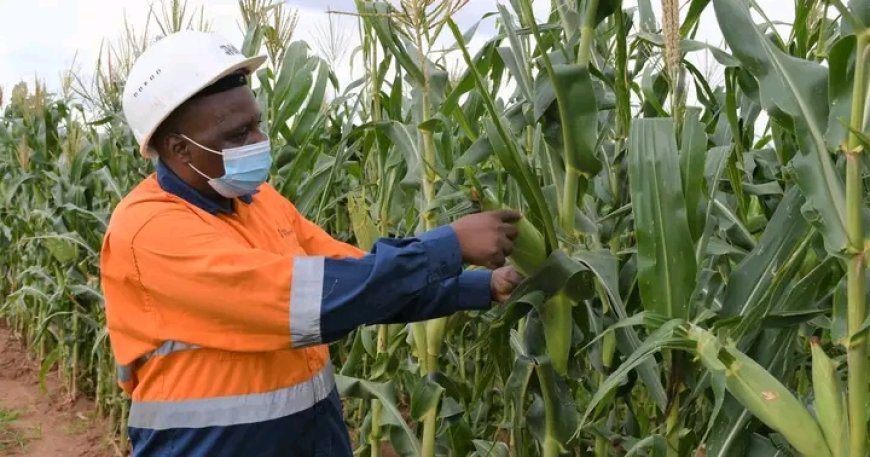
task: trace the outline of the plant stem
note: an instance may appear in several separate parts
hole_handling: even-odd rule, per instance
[[[381,457],[381,449],[380,442],[382,435],[380,417],[382,409],[382,405],[378,399],[372,399],[371,402],[372,411],[371,420],[371,431],[369,435],[369,443],[371,450],[371,457]]]
[[[595,457],[607,457],[608,443],[606,439],[599,434],[596,434],[595,437],[594,453]],[[598,385],[599,387],[604,382],[606,378],[605,374],[601,372],[597,372],[596,374]]]
[[[850,123],[851,127],[846,150],[846,185],[847,227],[850,255],[848,274],[848,351],[847,355],[848,369],[848,402],[850,433],[849,453],[851,457],[866,457],[867,425],[866,406],[868,394],[867,341],[866,332],[859,336],[858,331],[866,316],[865,275],[865,252],[863,244],[864,230],[862,216],[862,206],[863,202],[860,154],[862,150],[859,139],[855,132],[863,129],[864,103],[867,90],[866,75],[867,47],[870,31],[865,31],[857,36],[856,61]]]
[[[579,189],[580,170],[574,168],[568,165],[570,161],[567,155],[575,153],[566,146],[570,143],[566,141],[565,155],[566,173],[563,191],[562,207],[560,213],[561,226],[569,238],[573,238],[575,227],[575,218]],[[598,5],[598,0],[588,0],[583,22],[581,26],[581,35],[577,60],[578,64],[588,67],[591,56],[591,47],[593,42],[595,21]],[[564,110],[560,109],[560,116],[564,119],[565,114]],[[567,138],[569,132],[563,132],[563,136]],[[581,99],[573,102],[582,103]]]
[[[435,188],[437,176],[434,169],[436,158],[434,141],[431,130],[425,129],[420,129],[422,141],[422,166],[424,171],[423,182],[423,200],[421,210],[421,216],[424,230],[430,230],[435,228],[435,219],[434,212],[430,207],[436,196]],[[420,355],[426,373],[431,376],[439,371],[439,358],[446,326],[446,318],[440,318],[425,322],[425,344],[417,347],[423,350]],[[423,76],[423,84],[421,98],[421,123],[425,123],[431,118],[429,73],[423,46],[424,42],[422,29],[418,27],[416,35],[416,43],[419,54],[419,62]],[[437,404],[424,414],[423,428],[422,457],[431,457],[435,456],[435,434],[437,426],[437,418],[438,408]]]
[[[581,35],[577,59],[577,63],[588,67],[591,57],[591,48],[594,35],[595,21],[598,8],[598,0],[588,0],[583,22],[581,26]]]
[[[676,434],[679,427],[679,412],[680,414],[679,396],[675,395],[671,408],[666,421],[666,425],[668,445],[666,455],[669,457],[679,457],[679,438]]]
[[[560,446],[556,434],[556,429],[558,405],[555,394],[550,388],[554,383],[554,372],[551,366],[538,365],[535,369],[538,376],[544,406],[545,416],[545,436],[542,444],[543,450],[542,457],[558,457],[560,454]]]

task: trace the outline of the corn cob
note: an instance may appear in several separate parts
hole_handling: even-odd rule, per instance
[[[812,379],[815,398],[814,405],[817,419],[820,425],[828,446],[831,450],[834,457],[847,457],[848,453],[847,447],[848,439],[848,422],[845,413],[845,397],[842,384],[837,374],[836,365],[825,353],[819,344],[817,339],[813,338],[811,342],[812,358]]]
[[[726,388],[739,402],[770,428],[782,434],[797,451],[807,456],[818,457],[832,457],[818,424],[795,396],[762,366],[735,348],[725,346],[724,351],[734,359],[728,367],[726,374]]]
[[[534,274],[547,257],[544,239],[540,231],[526,218],[522,218],[517,223],[518,234],[514,242],[513,251],[509,259],[513,267],[521,274],[527,277]],[[481,208],[486,211],[494,210],[500,208],[493,197],[488,191],[484,190],[476,195],[478,197]]]
[[[564,291],[560,291],[545,302],[540,314],[541,319],[545,332],[545,341],[548,353],[554,370],[559,374],[564,376],[567,372],[567,365],[571,344],[573,320],[571,313],[573,303]]]
[[[549,356],[554,369],[559,374],[564,376],[567,372],[567,363],[571,344],[573,320],[571,314],[573,303],[564,293],[560,292],[546,301],[540,314],[545,333],[545,340]],[[535,273],[547,257],[544,239],[542,235],[532,223],[523,217],[517,224],[518,235],[514,242],[514,248],[510,259],[511,263],[518,272],[527,277]],[[499,208],[494,198],[487,190],[475,194],[483,210],[493,210]]]
[[[686,335],[698,343],[697,352],[702,363],[711,371],[720,371],[725,368],[725,382],[727,391],[756,417],[767,426],[783,435],[790,444],[800,453],[809,457],[833,457],[823,435],[819,425],[797,398],[781,383],[764,368],[752,359],[732,346],[721,345],[716,337],[705,330],[693,326]]]

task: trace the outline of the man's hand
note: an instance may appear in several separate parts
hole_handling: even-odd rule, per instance
[[[506,266],[493,271],[491,282],[491,292],[493,300],[499,303],[506,302],[516,287],[519,285],[523,278],[512,266]]]
[[[454,222],[452,226],[458,238],[464,261],[471,264],[494,269],[504,265],[506,257],[512,253],[513,247],[513,240],[517,235],[518,231],[514,224],[522,217],[518,212],[507,210],[499,210],[465,216]]]

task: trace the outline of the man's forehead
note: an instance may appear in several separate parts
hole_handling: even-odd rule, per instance
[[[190,100],[190,109],[184,111],[184,121],[196,123],[206,123],[214,125],[229,124],[240,122],[247,122],[251,117],[259,114],[259,109],[251,91],[246,85],[232,89]]]

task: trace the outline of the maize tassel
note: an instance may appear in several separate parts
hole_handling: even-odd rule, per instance
[[[815,400],[814,404],[816,416],[828,445],[832,452],[833,457],[848,457],[848,423],[845,411],[846,401],[842,384],[837,374],[836,365],[825,353],[815,337],[811,342],[812,358],[812,377]]]

